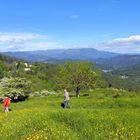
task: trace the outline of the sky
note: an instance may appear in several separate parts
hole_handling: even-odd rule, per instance
[[[53,49],[86,48],[94,48],[99,50],[106,51],[121,53],[140,53],[140,0],[0,0],[0,52],[11,51],[25,51],[42,50]]]

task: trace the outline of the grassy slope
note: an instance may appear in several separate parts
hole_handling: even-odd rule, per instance
[[[140,96],[132,96],[131,94],[127,95],[124,91],[120,91],[107,89],[98,89],[89,93],[88,92],[89,96],[82,96],[78,99],[71,97],[71,109],[67,109],[65,110],[61,108],[61,103],[63,100],[63,96],[61,95],[52,96],[36,98],[31,98],[25,102],[13,104],[11,106],[12,111],[10,113],[6,114],[2,112],[2,108],[0,111],[0,139],[14,140],[19,139],[38,139],[63,140],[61,139],[68,140],[92,140],[101,139],[106,140],[111,139],[109,140],[116,139],[121,140],[128,139],[140,139],[139,131],[140,133],[140,118],[139,120],[140,112]],[[121,97],[117,98],[113,98],[114,95],[119,93]]]

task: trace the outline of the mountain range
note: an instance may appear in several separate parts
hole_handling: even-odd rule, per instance
[[[99,51],[95,49],[91,48],[82,48],[78,49],[62,49],[52,50],[34,51],[15,52],[3,52],[2,54],[15,58],[26,60],[32,62],[49,62],[53,63],[57,62],[62,62],[68,60],[75,60],[90,61],[96,63],[97,67],[101,68],[102,69],[117,69],[123,67],[131,66],[133,65],[140,64],[140,55],[135,55],[122,54],[107,52],[103,51]]]
[[[36,62],[34,61],[43,62],[51,60],[80,60],[91,61],[95,61],[96,59],[103,58],[108,58],[113,57],[118,55],[119,54],[102,51],[99,51],[95,49],[89,48],[82,48],[80,49],[66,49],[50,50],[36,51],[32,51],[16,52],[7,52],[3,53],[3,54],[16,58],[24,59],[29,61]]]

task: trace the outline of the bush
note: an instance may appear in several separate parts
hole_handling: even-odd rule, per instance
[[[40,91],[36,91],[30,96],[40,97],[41,96],[42,97],[50,95],[55,95],[57,93],[53,91],[49,91],[45,89],[43,90],[39,92]]]
[[[28,96],[31,91],[30,88],[30,82],[28,81],[24,78],[6,78],[6,77],[0,80],[0,98],[4,98],[5,94],[8,95],[9,95],[13,102],[16,102],[25,100]]]

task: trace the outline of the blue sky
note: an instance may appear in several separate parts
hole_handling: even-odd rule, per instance
[[[0,51],[22,51],[54,49],[69,48],[87,48],[91,47],[100,50],[116,52],[125,53],[140,53],[140,0],[0,0]]]

